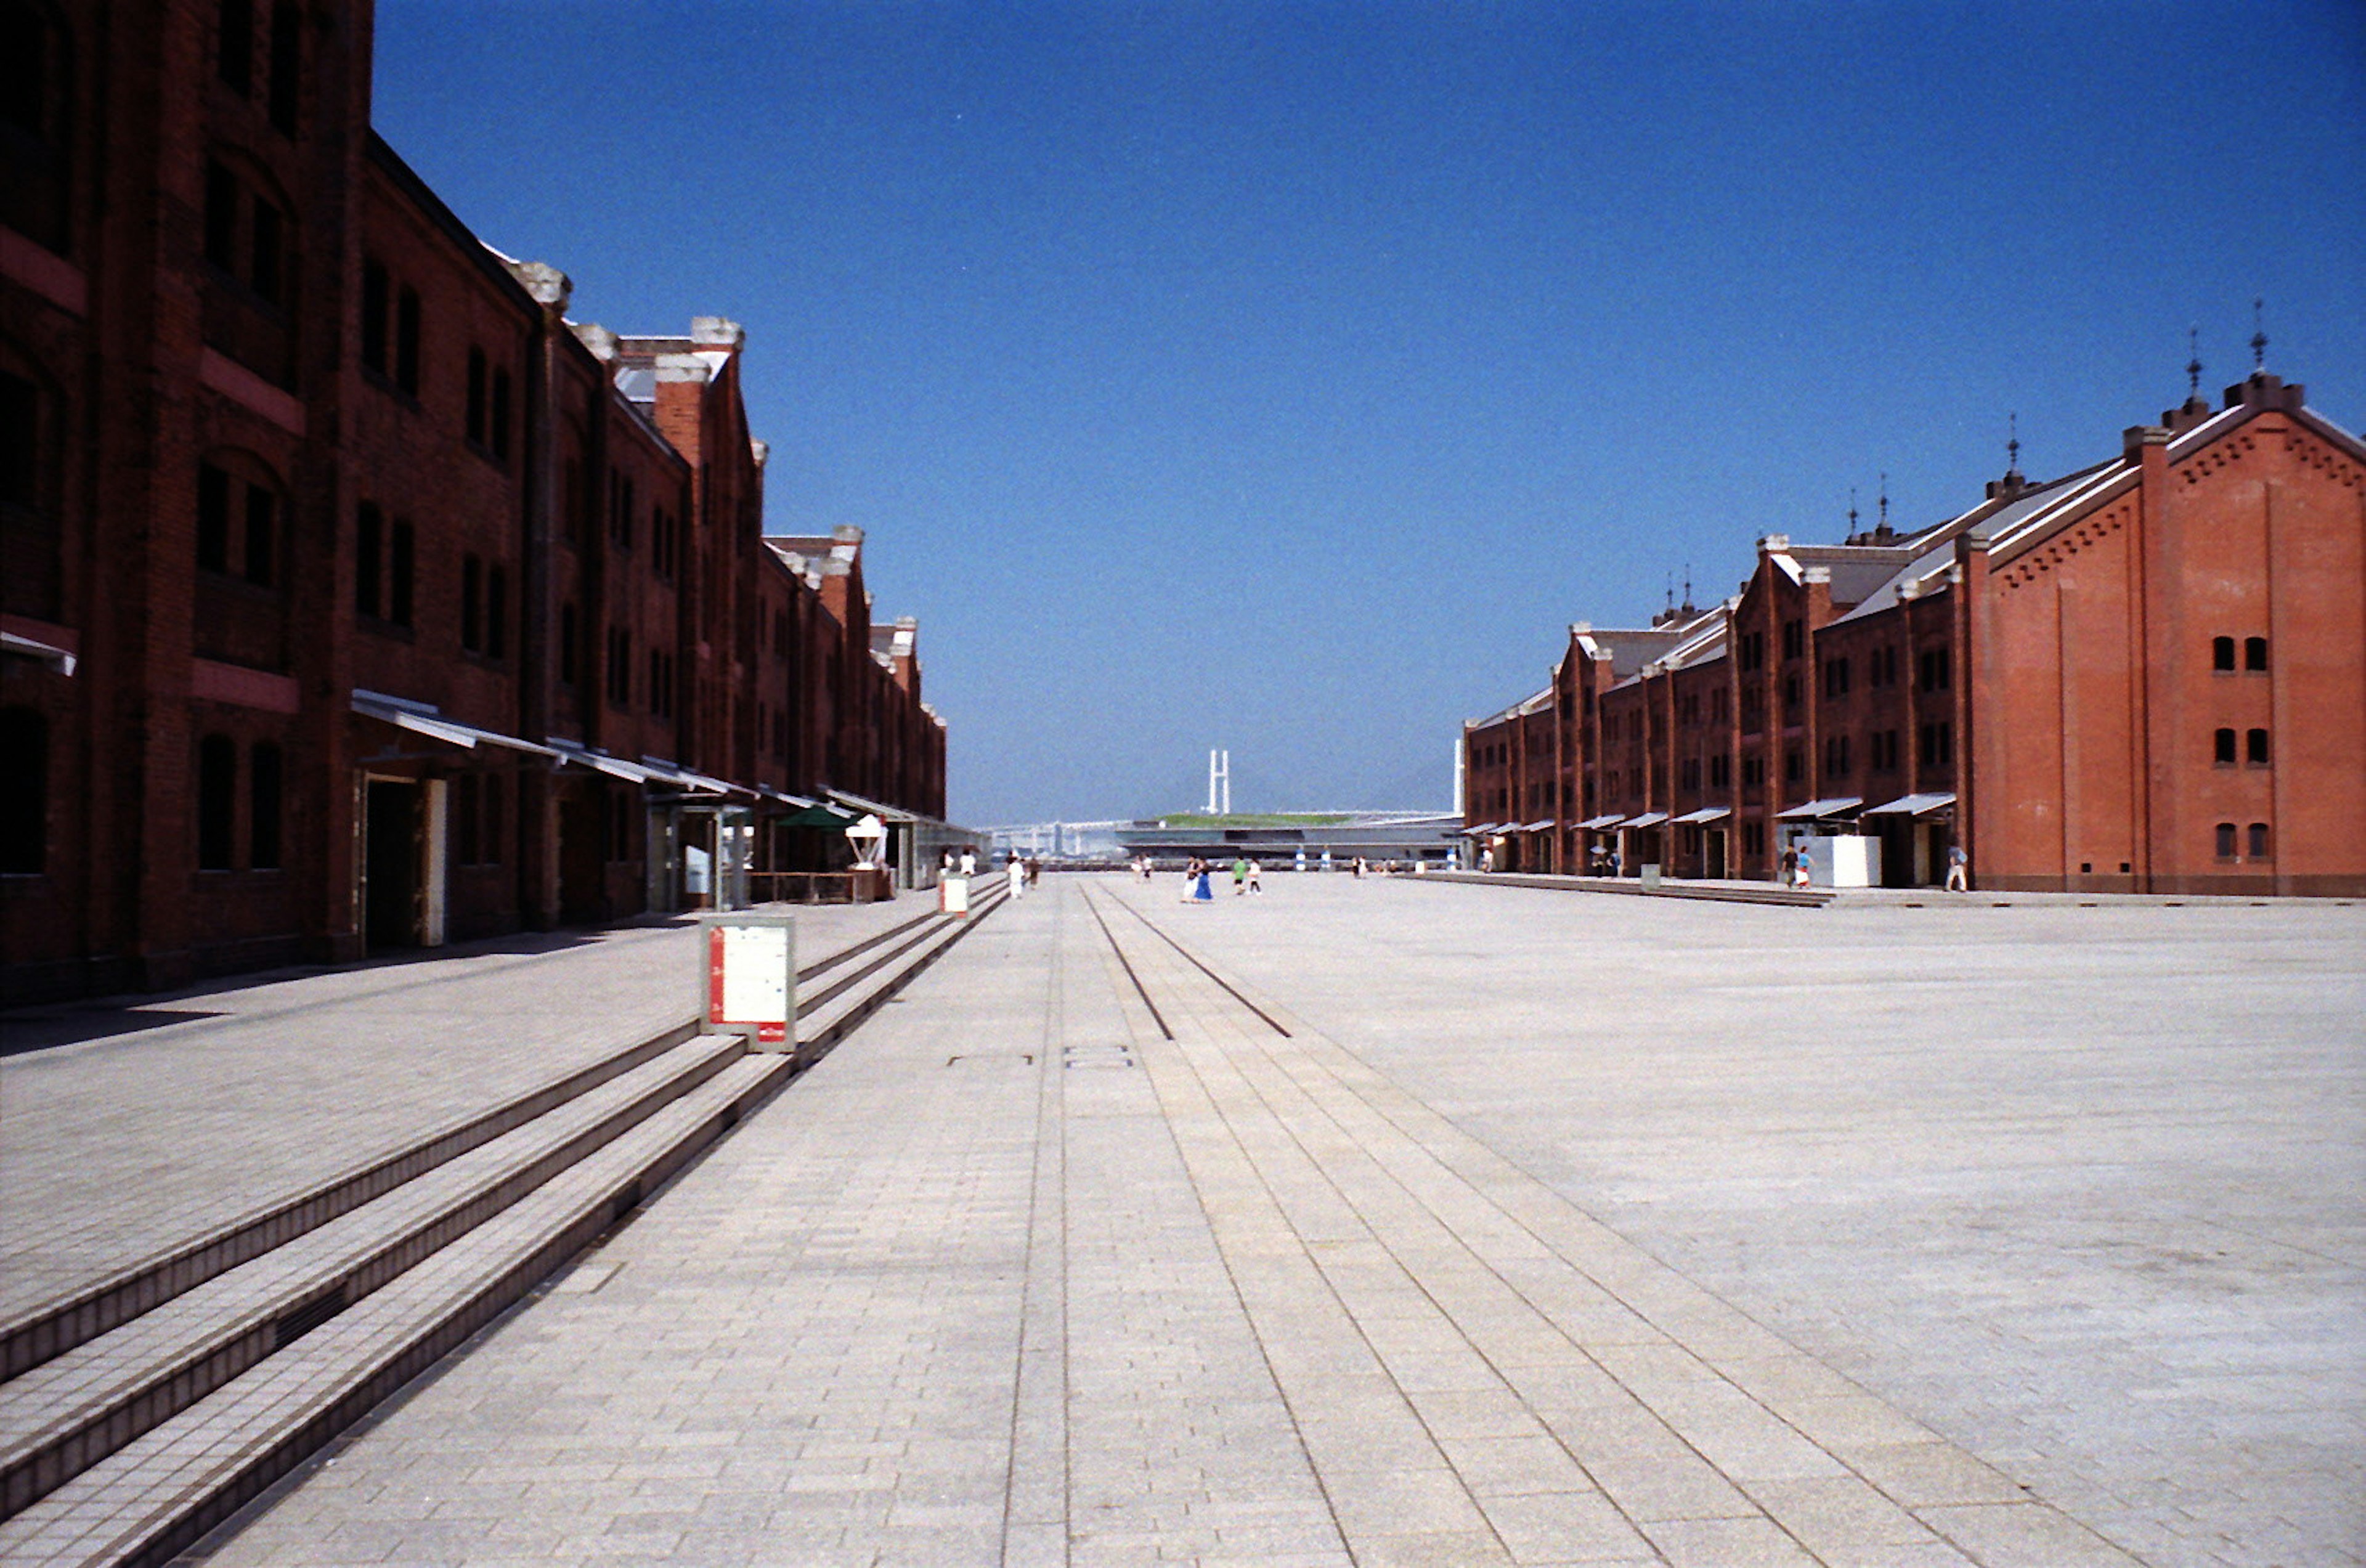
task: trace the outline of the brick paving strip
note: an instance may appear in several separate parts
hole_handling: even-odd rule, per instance
[[[1343,1049],[1260,998],[1290,1031],[1287,1038],[1203,981],[1164,942],[1128,943],[1155,996],[1187,998],[1176,1043],[1144,1050],[1223,1247],[1359,1563],[1649,1561],[1682,1563],[1802,1562],[2124,1564],[2135,1559],[1606,1230]]]
[[[2132,1562],[2086,1528],[1627,1243],[1262,995],[1286,1038],[1121,910],[1105,917],[1175,1038],[1166,1038],[1073,883],[1007,909],[531,1305],[395,1402],[370,1427],[204,1549],[216,1564],[626,1562],[1444,1564],[1590,1562],[2067,1565]],[[1189,926],[1145,898],[1142,908],[1190,941]]]

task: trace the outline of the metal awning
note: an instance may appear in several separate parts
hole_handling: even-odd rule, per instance
[[[1624,819],[1623,814],[1614,812],[1590,818],[1578,824],[1578,828],[1584,830],[1600,830],[1617,825]]]
[[[618,759],[578,742],[557,737],[546,737],[547,743],[560,754],[563,761],[585,766],[637,784],[646,784],[652,779],[654,771],[645,766]]]
[[[754,796],[757,791],[685,768],[667,759],[644,754],[637,765],[648,773],[653,781],[692,793],[727,795],[734,795]]]
[[[1510,826],[1506,830],[1527,833],[1539,832],[1550,830],[1556,825],[1549,819],[1541,819],[1535,822]]]
[[[1655,827],[1669,821],[1669,815],[1665,812],[1648,812],[1624,820],[1618,826],[1629,829],[1642,829]]]
[[[49,666],[68,678],[73,675],[77,662],[76,657],[71,650],[11,632],[0,632],[0,653],[29,659]]]
[[[350,694],[350,710],[468,750],[487,743],[553,759],[561,759],[564,753],[553,748],[443,717],[435,705],[355,688]]]
[[[1721,819],[1730,815],[1729,807],[1719,806],[1704,808],[1674,818],[1673,822],[1677,825],[1696,825]]]
[[[873,801],[847,791],[831,788],[825,791],[830,799],[861,814],[875,816],[883,822],[916,822],[923,819],[918,814]]]
[[[1501,830],[1501,825],[1490,822],[1469,827],[1460,830],[1460,836],[1486,836],[1493,834]]]
[[[1899,815],[1918,818],[1954,807],[1956,797],[1953,792],[1934,792],[1908,795],[1866,810],[1864,816]]]
[[[1863,804],[1862,797],[1831,797],[1815,800],[1780,811],[1776,815],[1777,820],[1816,820],[1839,816],[1860,807]]]

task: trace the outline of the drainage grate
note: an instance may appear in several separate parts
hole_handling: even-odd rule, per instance
[[[325,1292],[281,1315],[274,1324],[274,1350],[283,1349],[341,1313],[348,1303],[347,1286],[342,1281]]]

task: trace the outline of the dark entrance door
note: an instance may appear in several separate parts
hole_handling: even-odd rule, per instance
[[[421,790],[416,784],[372,779],[366,786],[364,939],[366,948],[381,951],[418,946],[420,935],[421,854]]]
[[[604,796],[596,787],[576,786],[562,798],[559,813],[560,919],[569,925],[593,923],[604,918]]]

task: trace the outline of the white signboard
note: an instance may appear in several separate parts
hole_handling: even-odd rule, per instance
[[[702,1027],[708,1032],[745,1030],[752,1033],[758,1047],[790,1047],[795,1014],[793,926],[786,916],[742,913],[712,915],[704,918],[704,973],[702,989]]]

